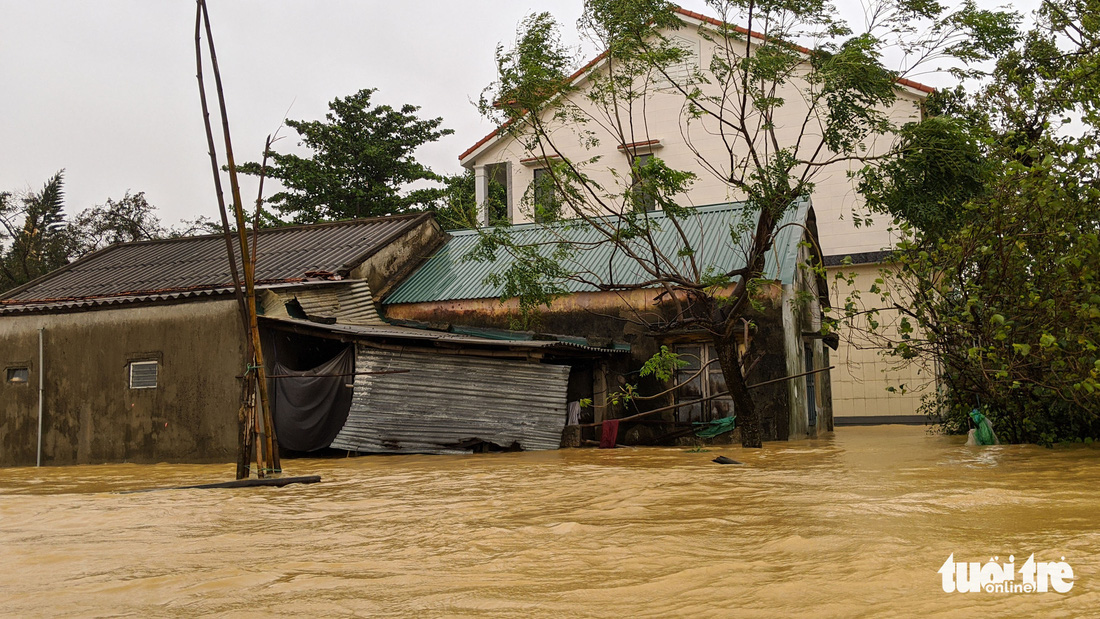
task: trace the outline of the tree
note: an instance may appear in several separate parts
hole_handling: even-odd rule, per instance
[[[148,202],[143,191],[132,194],[128,189],[122,198],[116,200],[109,198],[104,203],[82,211],[67,224],[67,231],[72,243],[69,259],[73,260],[115,244],[139,241],[222,233],[221,225],[202,215],[192,220],[181,219],[177,225],[165,227],[156,213],[156,207]]]
[[[477,228],[478,212],[475,194],[475,177],[472,170],[467,170],[463,173],[444,177],[444,187],[438,200],[431,208],[440,224],[446,230]],[[490,226],[508,222],[508,217],[506,204],[507,194],[506,187],[496,182],[490,182],[487,200]]]
[[[109,198],[105,203],[80,212],[69,225],[70,232],[76,243],[76,253],[73,258],[119,243],[162,238],[168,235],[169,231],[163,227],[159,219],[155,214],[155,207],[147,202],[144,192],[132,194],[127,190],[123,197],[117,201]]]
[[[156,213],[156,207],[148,203],[143,191],[132,194],[127,190],[120,200],[108,198],[105,203],[82,211],[70,220],[64,214],[64,170],[57,172],[38,192],[27,192],[19,198],[8,192],[0,192],[0,292],[7,291],[46,274],[90,253],[118,243],[206,234],[221,233],[221,227],[204,216],[191,220],[182,220],[178,226],[164,227]]]
[[[751,311],[764,264],[783,215],[799,198],[810,193],[823,168],[894,154],[869,151],[869,140],[897,129],[886,112],[896,97],[896,80],[906,73],[886,68],[882,55],[893,46],[907,52],[908,70],[935,60],[979,61],[1005,48],[1012,35],[1011,16],[966,5],[953,13],[934,3],[885,1],[871,4],[864,32],[854,32],[829,3],[814,0],[772,2],[711,0],[708,4],[721,19],[701,33],[716,48],[709,66],[689,66],[690,54],[670,35],[683,25],[673,4],[661,0],[587,0],[580,26],[604,52],[600,62],[585,68],[583,80],[572,79],[573,55],[561,42],[558,26],[549,14],[534,15],[523,22],[513,50],[497,49],[498,81],[482,97],[481,109],[533,156],[543,160],[554,190],[552,202],[528,192],[523,202],[550,235],[563,217],[592,228],[598,238],[582,245],[561,240],[537,246],[518,246],[507,235],[485,232],[481,256],[488,259],[500,248],[515,255],[514,267],[500,276],[528,310],[561,292],[561,279],[577,279],[601,290],[658,289],[669,308],[662,316],[636,312],[629,319],[656,333],[695,328],[711,335],[734,404],[745,447],[761,446],[760,421],[743,377],[745,362],[733,337]],[[744,256],[743,266],[729,272],[695,261],[697,251],[683,234],[684,245],[673,257],[655,252],[648,208],[660,207],[676,227],[690,224],[689,189],[702,173],[712,176],[755,213],[746,230],[730,230],[729,239]],[[675,169],[657,156],[635,160],[629,174],[618,174],[611,183],[594,180],[603,164],[596,157],[570,156],[571,146],[579,142],[591,148],[604,139],[623,147],[648,140],[650,105],[659,96],[662,106],[681,108],[680,130],[694,155],[693,169]],[[569,273],[569,255],[610,245],[648,274],[645,282],[625,285],[590,273]],[[717,150],[706,146],[698,136],[719,136]],[[799,41],[813,42],[812,49],[796,46]]]
[[[272,162],[266,175],[281,182],[284,188],[267,200],[283,219],[297,223],[309,223],[401,213],[417,207],[426,207],[441,197],[443,189],[418,186],[424,181],[440,182],[444,179],[414,159],[414,150],[454,131],[440,128],[443,118],[419,119],[416,114],[420,107],[406,104],[397,110],[387,105],[373,106],[370,100],[376,89],[364,89],[353,95],[332,100],[324,121],[288,120],[287,124],[300,135],[300,144],[313,152],[308,158],[292,154],[271,153]],[[259,175],[260,163],[241,164],[238,168],[243,173]]]
[[[66,264],[74,244],[65,224],[63,210],[64,206],[63,169],[49,179],[40,191],[27,193],[17,200],[9,191],[0,193],[0,278],[0,291],[6,291],[24,284]]]
[[[1093,4],[1084,0],[1048,0],[1041,5],[1035,25],[1016,47],[1001,55],[991,76],[972,93],[949,93],[929,108],[940,116],[923,125],[941,128],[932,134],[916,127],[905,131],[906,155],[890,165],[866,171],[862,188],[872,204],[898,217],[906,236],[896,252],[898,270],[883,272],[884,286],[870,290],[898,316],[902,329],[898,339],[882,333],[883,312],[870,311],[869,331],[900,361],[940,365],[941,389],[927,398],[927,408],[947,432],[966,432],[969,411],[978,407],[991,419],[1003,441],[1047,443],[1100,437],[1100,124],[1100,29]],[[848,313],[861,313],[860,299],[849,299]]]

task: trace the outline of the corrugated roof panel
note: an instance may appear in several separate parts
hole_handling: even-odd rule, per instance
[[[409,370],[403,374],[361,375],[356,376],[352,407],[345,425],[331,445],[335,448],[361,452],[384,453],[468,453],[472,442],[483,441],[506,447],[517,444],[524,450],[558,449],[566,420],[566,394],[570,370],[568,366],[505,361],[475,357],[437,355],[408,351],[384,351],[358,346],[356,372],[387,370]],[[508,376],[509,389],[500,389],[500,376]]]
[[[630,349],[622,345],[616,344],[609,348],[594,347],[567,341],[549,340],[507,340],[473,336],[469,335],[386,324],[368,325],[324,324],[276,315],[273,311],[272,315],[263,315],[260,322],[282,323],[370,340],[386,339],[405,340],[423,343],[442,343],[449,346],[458,347],[521,349],[543,349],[582,350],[599,353],[628,353]]]
[[[326,285],[294,288],[286,288],[276,291],[266,291],[262,298],[264,315],[274,317],[290,317],[284,305],[292,300],[297,301],[307,316],[331,318],[340,324],[351,325],[385,325],[386,323],[378,316],[368,284],[362,280],[350,280]]]
[[[534,224],[513,225],[505,232],[520,245],[542,244],[546,256],[562,241],[582,250],[572,252],[562,263],[575,274],[585,274],[587,279],[605,284],[637,284],[653,278],[649,270],[691,272],[691,259],[677,254],[685,246],[684,238],[695,252],[696,267],[703,273],[709,267],[719,274],[735,270],[745,265],[745,248],[755,226],[755,211],[750,212],[741,202],[694,208],[692,215],[676,220],[683,235],[663,212],[650,213],[654,227],[652,248],[639,237],[630,245],[631,257],[624,248],[606,241],[606,235],[592,226],[566,222],[550,227]],[[390,304],[501,297],[501,289],[486,282],[489,275],[504,273],[515,260],[501,248],[493,262],[486,262],[464,259],[479,243],[478,231],[465,230],[451,233],[453,237],[414,274],[394,290],[383,303]],[[805,224],[810,207],[810,199],[803,199],[786,212],[772,249],[767,256],[764,277],[787,283],[793,283],[799,243],[803,235],[801,224]],[[587,282],[570,279],[559,283],[568,292],[596,291],[596,287]],[[732,240],[736,231],[739,242]]]
[[[25,289],[3,298],[4,303],[72,299],[232,285],[224,238],[220,235],[132,243],[114,246],[73,263]],[[357,220],[327,224],[260,230],[258,237],[256,281],[261,283],[302,279],[308,271],[325,271],[336,273],[349,269],[360,258],[377,250],[390,240],[421,223],[427,214]]]

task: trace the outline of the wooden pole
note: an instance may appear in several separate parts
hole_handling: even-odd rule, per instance
[[[255,371],[260,403],[257,426],[260,432],[257,443],[258,477],[264,477],[268,471],[278,471],[277,444],[268,404],[267,384],[256,311],[254,266],[250,259],[246,224],[232,146],[227,110],[212,34],[206,0],[197,0],[201,7],[219,104],[234,211],[244,269],[245,296],[247,304],[250,334],[253,346],[253,364],[251,369]]]
[[[215,189],[226,247],[229,266],[234,286],[234,290],[241,316],[245,347],[245,359],[253,359],[253,342],[249,332],[248,308],[242,289],[241,280],[236,262],[232,238],[232,231],[229,224],[210,118],[202,70],[201,33],[201,21],[204,7],[203,2],[197,0],[195,30],[196,74],[198,82],[201,105]],[[250,404],[252,400],[249,387],[250,383],[246,380],[242,385],[241,403],[238,412],[238,449],[236,475],[238,480],[249,476],[249,466],[252,456],[252,442],[251,437],[253,428]]]

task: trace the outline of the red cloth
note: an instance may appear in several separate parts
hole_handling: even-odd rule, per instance
[[[610,449],[616,447],[616,443],[619,423],[619,419],[611,419],[602,421],[601,430],[600,449]]]

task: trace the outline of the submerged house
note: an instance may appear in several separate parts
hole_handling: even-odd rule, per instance
[[[756,297],[762,307],[738,334],[738,343],[759,356],[745,377],[750,385],[764,383],[753,394],[761,415],[765,441],[812,437],[833,429],[828,347],[820,336],[822,307],[829,305],[826,283],[805,265],[816,252],[816,220],[808,198],[789,208],[766,262],[765,280]],[[716,357],[709,333],[691,330],[653,334],[629,319],[641,313],[657,315],[670,310],[659,287],[604,291],[587,282],[567,280],[559,282],[565,291],[537,313],[537,331],[584,338],[590,343],[629,345],[630,353],[596,360],[592,391],[573,394],[594,401],[579,421],[594,424],[645,410],[708,398],[725,392],[725,383],[717,364],[706,365]],[[453,231],[448,241],[415,272],[383,299],[383,313],[393,322],[468,333],[508,328],[516,321],[519,308],[517,299],[501,300],[503,289],[491,276],[507,271],[515,257],[500,247],[491,261],[472,260],[469,256],[480,240],[479,231]],[[657,253],[674,257],[687,241],[697,262],[727,273],[744,265],[743,248],[753,227],[743,225],[756,214],[738,202],[696,208],[673,225],[662,211],[648,213]],[[497,229],[518,244],[543,247],[548,253],[561,240],[586,248],[565,259],[562,266],[574,273],[601,273],[605,280],[626,284],[645,282],[649,277],[636,261],[577,221],[557,225],[523,224]],[[737,414],[729,397],[716,397],[626,425],[619,432],[623,443],[654,444],[691,432],[694,422],[710,422]],[[687,386],[645,405],[603,406],[608,393],[639,382],[638,370],[662,345],[680,354],[690,365],[679,370],[676,379]],[[644,391],[657,394],[668,386],[651,382]]]
[[[570,394],[585,378],[577,368],[618,353],[576,340],[526,340],[514,334],[462,335],[389,325],[378,317],[373,295],[388,293],[447,238],[429,214],[419,214],[259,231],[256,276],[267,371],[272,377],[277,432],[283,449],[303,452],[325,447],[368,452],[453,452],[492,448],[552,448],[559,444]],[[240,315],[231,280],[224,239],[218,235],[116,244],[0,296],[0,466],[113,462],[230,462],[235,454],[240,381],[246,366]],[[513,401],[498,397],[501,375],[522,389]]]

